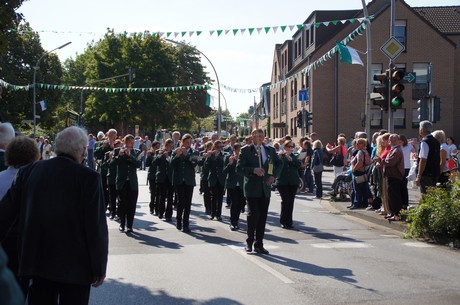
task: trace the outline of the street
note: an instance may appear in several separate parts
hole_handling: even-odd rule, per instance
[[[247,254],[244,250],[246,215],[241,214],[240,231],[232,232],[229,228],[229,209],[223,208],[223,222],[211,220],[205,214],[198,186],[194,191],[191,219],[191,234],[182,233],[175,228],[175,217],[170,224],[149,214],[149,190],[145,184],[147,171],[138,171],[140,183],[138,205],[134,223],[134,233],[129,235],[118,232],[118,222],[108,220],[110,244],[107,278],[102,286],[91,291],[90,304],[295,304],[458,304],[460,297],[460,257],[458,252],[445,247],[404,239],[398,231],[379,226],[370,226],[367,222],[340,213],[331,206],[327,196],[320,200],[311,195],[301,194],[297,196],[294,209],[294,230],[284,230],[279,226],[280,198],[277,192],[272,192],[264,246],[270,251],[270,255]],[[325,171],[324,194],[329,190],[332,174]]]

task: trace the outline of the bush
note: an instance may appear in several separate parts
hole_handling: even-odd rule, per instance
[[[429,188],[428,193],[423,195],[418,206],[407,213],[408,229],[406,237],[415,238],[428,238],[441,243],[453,243],[458,245],[460,242],[460,180],[455,178],[455,181],[446,188],[437,187]]]

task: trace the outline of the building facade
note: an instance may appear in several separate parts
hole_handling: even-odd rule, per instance
[[[338,51],[329,60],[306,73],[299,73],[334,47],[337,41],[341,41],[359,26],[358,22],[344,24],[338,23],[334,26],[322,27],[304,27],[295,33],[291,39],[275,47],[271,80],[271,104],[270,113],[272,138],[278,138],[288,134],[297,139],[304,135],[315,131],[324,142],[334,142],[338,133],[345,133],[348,137],[354,135],[355,131],[364,130],[365,123],[366,87],[366,55],[360,54],[365,66],[340,63]],[[393,62],[395,67],[406,72],[416,72],[416,84],[406,84],[403,94],[405,101],[401,108],[393,112],[393,130],[410,138],[418,138],[419,108],[418,99],[429,95],[439,97],[441,101],[441,119],[435,123],[435,128],[444,130],[447,136],[460,137],[460,79],[460,57],[458,48],[460,41],[460,6],[412,8],[402,0],[397,0],[395,10],[395,38],[404,45],[405,49]],[[390,0],[374,0],[368,4],[369,15],[374,16],[371,22],[372,44],[372,60],[371,71],[372,75],[384,72],[389,66],[389,60],[379,49],[390,38]],[[314,11],[303,24],[363,17],[362,10],[349,10],[345,11]],[[370,121],[371,133],[382,129],[388,129],[388,113],[371,103],[367,119]],[[312,113],[312,125],[306,128],[298,128],[296,122],[297,112],[303,108]],[[357,35],[348,45],[362,52],[366,52],[366,35]],[[309,101],[305,104],[300,103],[298,93],[302,89],[309,89]]]

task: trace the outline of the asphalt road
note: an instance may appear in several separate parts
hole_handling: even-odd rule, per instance
[[[327,200],[319,200],[310,195],[298,195],[294,210],[295,230],[284,230],[279,225],[280,198],[276,192],[272,193],[266,234],[265,247],[270,251],[270,255],[246,254],[243,248],[244,244],[246,223],[244,214],[240,223],[241,231],[233,232],[229,229],[229,210],[224,207],[222,222],[212,221],[205,215],[201,197],[196,187],[194,193],[191,221],[191,233],[185,234],[175,229],[175,221],[167,223],[148,213],[149,194],[145,171],[139,171],[140,190],[133,235],[118,232],[118,222],[108,220],[110,240],[109,261],[106,281],[100,288],[92,289],[90,304],[241,304],[438,304],[460,304],[460,255],[457,251],[412,240],[402,239],[399,231],[373,225],[364,221],[342,214],[333,209]]]

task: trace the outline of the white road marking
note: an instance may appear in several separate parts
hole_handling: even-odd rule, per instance
[[[399,236],[391,234],[383,234],[379,236],[382,236],[380,237],[395,238],[399,238]]]
[[[432,248],[436,246],[420,242],[406,242],[408,243],[404,243],[402,244],[409,247],[424,248]]]
[[[233,245],[229,245],[229,247],[235,251],[240,254],[245,258],[253,263],[271,274],[286,284],[293,284],[294,282],[290,279],[285,276],[259,260],[256,255],[249,255],[245,252],[243,248]],[[265,247],[269,249],[274,247]]]
[[[349,248],[369,248],[373,247],[372,245],[364,243],[356,242],[334,242],[330,243],[321,243],[313,244],[310,246],[317,248],[329,249],[338,248],[348,249]]]

